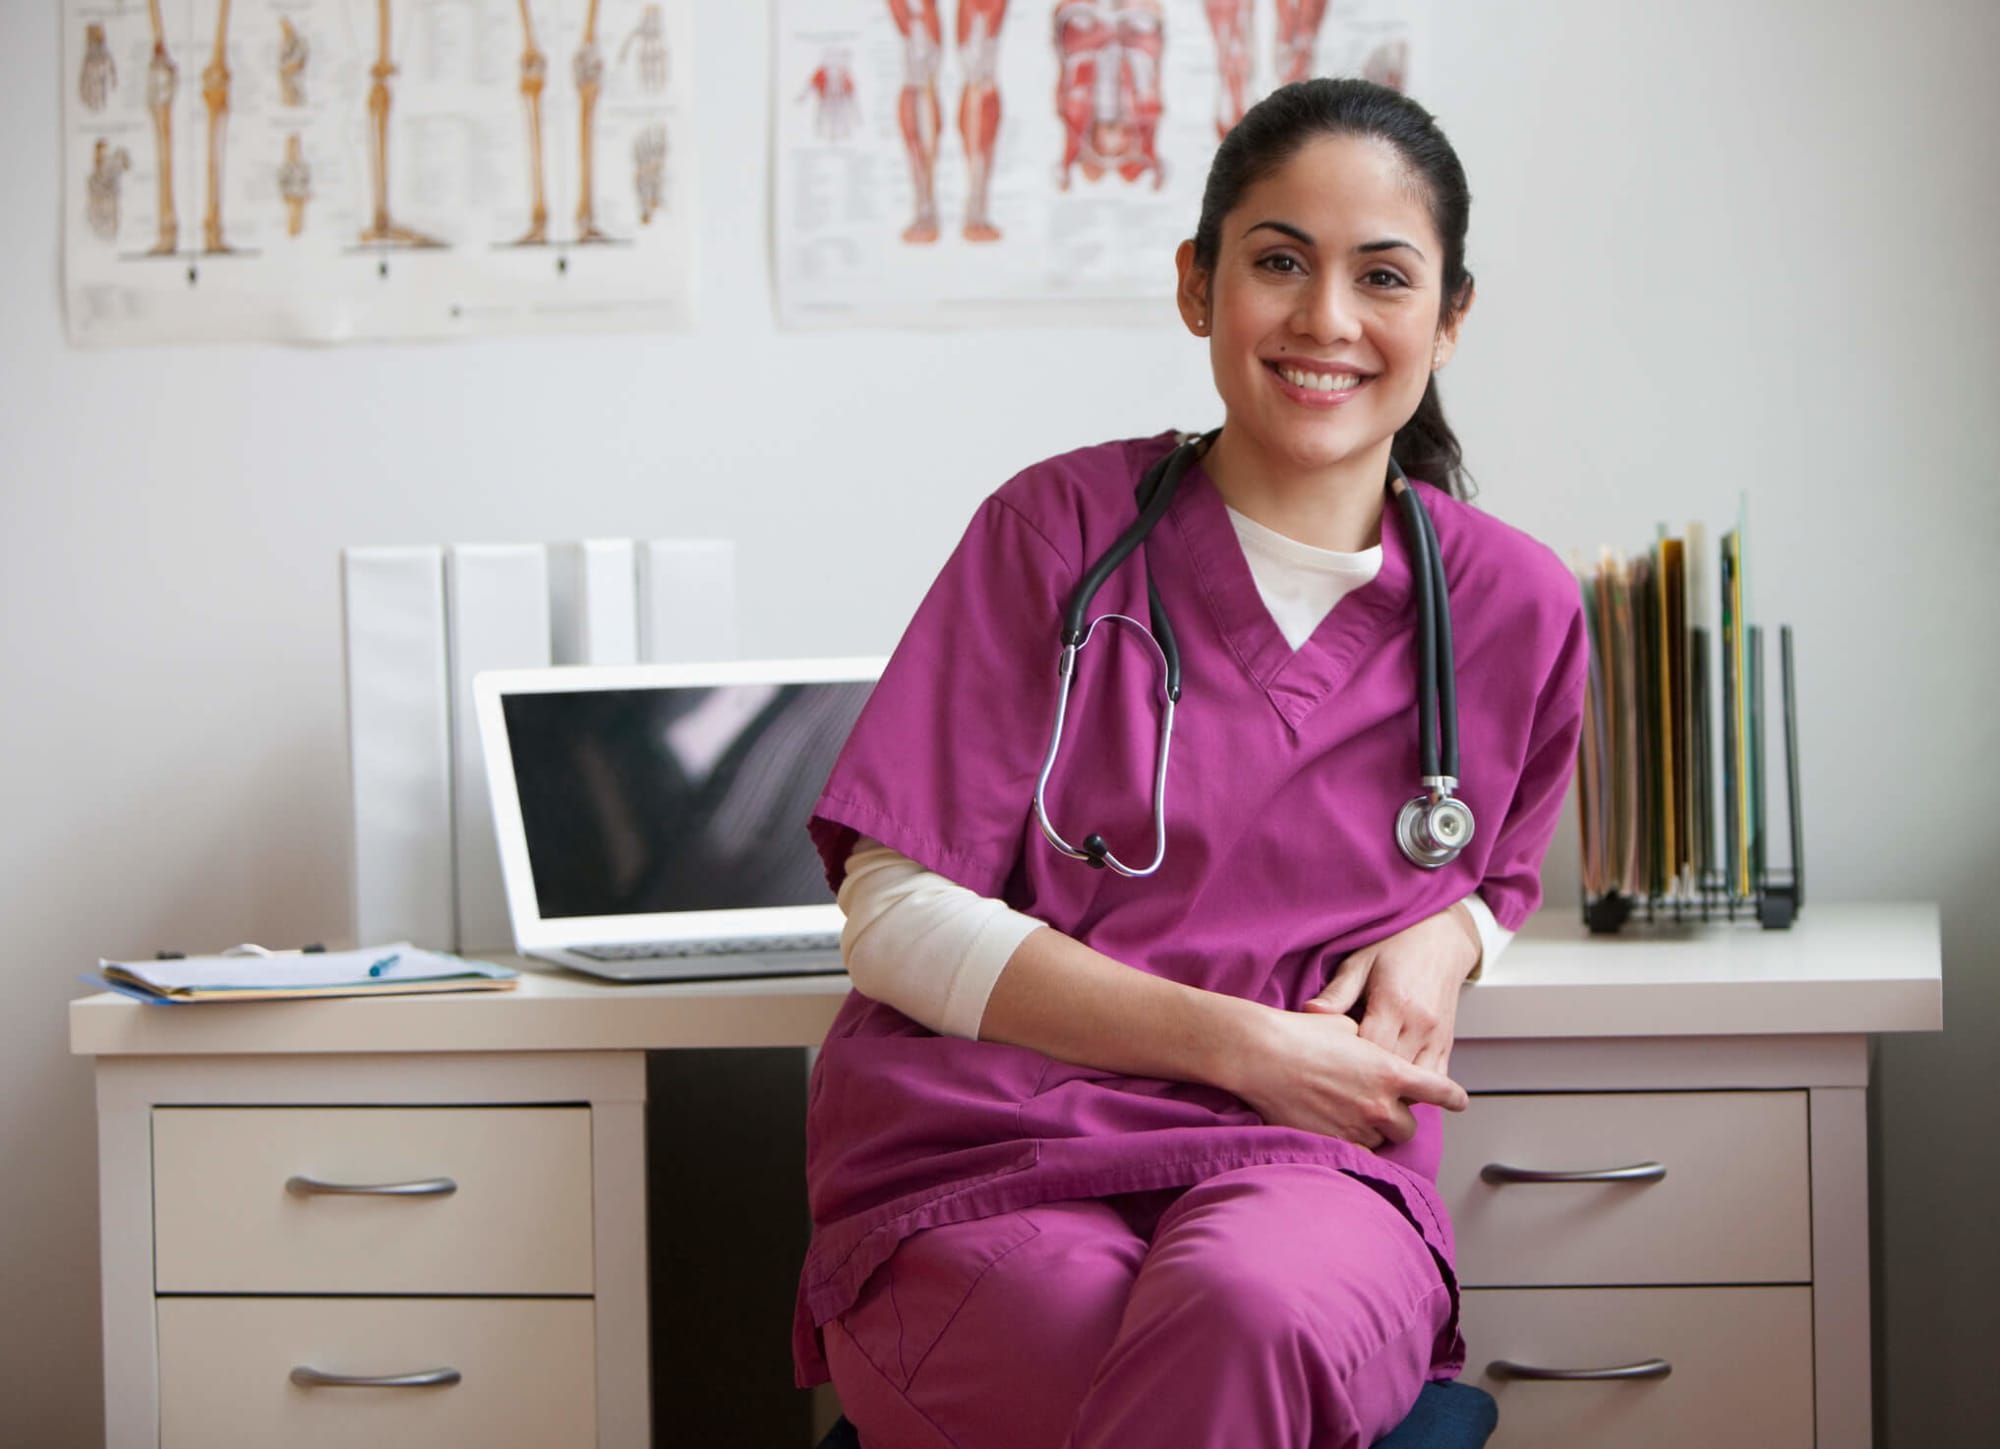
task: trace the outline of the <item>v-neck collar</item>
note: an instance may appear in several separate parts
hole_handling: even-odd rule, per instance
[[[1381,533],[1382,563],[1376,578],[1343,597],[1295,652],[1264,604],[1221,496],[1199,461],[1186,472],[1168,515],[1189,556],[1204,601],[1226,645],[1249,680],[1264,693],[1277,712],[1294,730],[1350,676],[1366,648],[1378,639],[1386,623],[1410,608],[1411,568],[1402,534],[1385,504]]]

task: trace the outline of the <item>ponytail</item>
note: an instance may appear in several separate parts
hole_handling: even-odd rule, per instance
[[[1415,413],[1394,436],[1392,454],[1410,477],[1428,482],[1457,498],[1469,501],[1477,493],[1464,466],[1461,446],[1444,413],[1435,375],[1431,376]]]

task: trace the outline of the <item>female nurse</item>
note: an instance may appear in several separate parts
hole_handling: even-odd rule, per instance
[[[1077,862],[1045,842],[1030,807],[1056,701],[1060,619],[1079,578],[1135,517],[1135,486],[1176,443],[1172,434],[1089,447],[1030,467],[985,501],[908,628],[819,799],[810,827],[847,917],[842,946],[855,983],[814,1069],[807,1133],[814,1237],[802,1277],[794,1345],[801,1384],[831,1380],[868,1449],[1367,1446],[1405,1416],[1422,1384],[1461,1369],[1451,1228],[1435,1190],[1442,1110],[1467,1105],[1446,1073],[1459,988],[1539,903],[1537,875],[1572,768],[1587,659],[1577,590],[1565,567],[1538,543],[1459,500],[1459,452],[1436,393],[1474,295],[1464,258],[1469,199],[1461,164],[1429,114],[1392,90],[1321,79],[1284,87],[1248,112],[1217,151],[1195,236],[1178,249],[1178,311],[1206,347],[1225,419],[1142,550],[1101,588],[1091,612],[1146,620],[1149,574],[1178,634],[1185,683],[1171,749],[1164,863],[1143,879]],[[1150,860],[1160,664],[1136,626],[1107,623],[1083,654],[1047,802],[1066,838],[1101,833],[1126,862]],[[1469,847],[1441,869],[1414,866],[1396,846],[1395,819],[1420,782],[1411,552],[1385,490],[1392,454],[1420,484],[1451,590],[1461,743],[1460,793],[1479,823]]]

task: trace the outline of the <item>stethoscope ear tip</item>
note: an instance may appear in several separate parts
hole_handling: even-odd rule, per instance
[[[1109,853],[1108,843],[1101,834],[1092,833],[1084,840],[1084,848],[1089,865],[1095,869],[1105,869],[1107,864],[1106,857]]]

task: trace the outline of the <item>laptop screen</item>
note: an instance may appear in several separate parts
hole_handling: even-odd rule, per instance
[[[502,701],[539,916],[551,919],[828,904],[824,870],[805,830],[810,811],[872,687],[868,680],[807,683],[763,683],[509,694]]]

